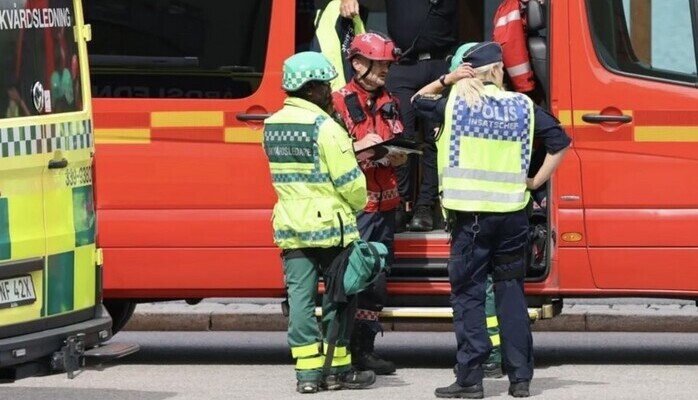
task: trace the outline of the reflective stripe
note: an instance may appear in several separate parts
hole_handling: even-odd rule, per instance
[[[493,328],[498,326],[498,321],[496,316],[490,316],[492,317],[487,317],[486,321],[487,323],[487,328]]]
[[[301,232],[289,229],[290,230],[278,230],[273,233],[276,240],[293,239],[298,239],[306,243],[324,240],[335,237],[340,237],[342,233],[339,227],[317,231]],[[344,226],[344,235],[347,236],[352,234],[358,232],[357,228],[355,224],[354,224]]]
[[[330,178],[329,174],[323,173],[316,173],[312,172],[307,174],[303,173],[280,173],[272,174],[272,181],[277,184],[282,183],[295,183],[299,182],[308,183],[326,183],[330,182]]]
[[[501,335],[498,334],[490,336],[490,340],[493,347],[497,347],[500,346],[501,343],[500,336]]]
[[[334,357],[345,357],[347,354],[347,350],[346,346],[336,346],[334,350]],[[327,351],[329,346],[328,343],[323,343],[323,352],[326,356],[327,355]]]
[[[512,11],[506,15],[499,18],[496,23],[496,27],[499,27],[504,26],[509,23],[513,21],[520,20],[521,18],[521,14],[520,10],[514,10],[516,11]]]
[[[335,185],[338,187],[345,185],[349,183],[363,175],[363,174],[359,167],[355,167],[355,168],[339,177],[335,182]]]
[[[444,188],[443,193],[444,198],[448,199],[459,200],[486,201],[504,203],[524,203],[526,192],[514,193],[508,193],[490,192],[478,190],[465,190]]]
[[[368,191],[368,200],[371,201],[376,202],[380,200],[390,200],[398,197],[399,195],[397,188],[393,188],[380,192]]]
[[[496,182],[511,183],[516,184],[525,183],[527,176],[526,172],[511,173],[472,169],[467,169],[452,167],[446,167],[443,172],[443,178],[472,179]]]
[[[314,356],[320,354],[319,347],[319,343],[313,343],[308,345],[295,347],[291,348],[293,358],[298,358]]]
[[[507,71],[511,77],[516,77],[531,72],[531,68],[530,63],[527,61],[524,63],[510,67],[506,68]]]
[[[347,366],[351,364],[351,354],[347,354],[346,356],[333,358],[332,363],[332,367],[340,367]]]
[[[322,355],[310,358],[298,358],[296,364],[296,370],[310,370],[321,369],[324,365],[325,357]]]

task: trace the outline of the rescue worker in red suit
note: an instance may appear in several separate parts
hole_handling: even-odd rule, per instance
[[[333,103],[338,117],[355,140],[361,140],[368,136],[378,135],[378,142],[388,140],[402,133],[403,126],[400,120],[397,102],[384,87],[389,67],[399,53],[391,39],[377,33],[366,33],[355,36],[351,44],[348,56],[354,71],[354,77],[346,86],[333,93]],[[395,213],[400,204],[400,200],[394,168],[407,162],[407,154],[391,152],[378,159],[358,156],[360,166],[366,177],[368,196],[367,205],[357,217],[358,229],[362,240],[382,242],[389,249],[387,265],[391,265],[394,249],[393,244],[396,225]],[[384,360],[374,352],[374,344],[377,333],[383,331],[377,317],[386,301],[386,276],[384,272],[372,286],[358,295],[358,304],[350,346],[354,368],[361,370],[371,370],[380,375],[393,374],[396,369],[394,363]]]

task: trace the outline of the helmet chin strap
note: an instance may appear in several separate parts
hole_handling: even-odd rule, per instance
[[[363,89],[369,90],[369,89],[365,87],[368,86],[372,87],[371,91],[378,89],[379,86],[374,84],[366,84],[368,83],[364,80],[372,70],[372,69],[374,65],[374,61],[372,60],[371,59],[369,65],[367,69],[362,75],[357,77],[356,80],[365,88]]]

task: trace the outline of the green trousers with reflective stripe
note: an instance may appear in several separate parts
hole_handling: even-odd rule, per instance
[[[502,361],[501,352],[499,330],[495,304],[494,287],[492,276],[488,274],[486,288],[486,296],[485,311],[487,319],[487,327],[489,336],[493,347],[487,360],[486,363],[496,363],[501,364]]]
[[[351,367],[351,357],[347,350],[350,338],[349,322],[348,313],[344,312],[337,316],[337,305],[328,301],[327,296],[323,296],[323,314],[322,321],[323,333],[320,332],[315,314],[315,301],[319,278],[320,259],[312,257],[296,257],[290,258],[284,257],[283,264],[289,303],[289,309],[288,342],[291,348],[292,355],[296,360],[296,375],[298,380],[311,381],[320,381],[322,377],[322,369],[325,359],[323,341],[330,322],[333,318],[338,317],[339,327],[337,341],[332,364],[332,373],[343,372]],[[313,250],[306,250],[305,254],[313,254]],[[323,271],[330,265],[322,265]],[[320,250],[327,255],[327,249]]]

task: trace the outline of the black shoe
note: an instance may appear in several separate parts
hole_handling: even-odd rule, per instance
[[[481,365],[484,372],[484,376],[488,378],[492,378],[496,379],[501,378],[504,376],[502,369],[502,365],[499,363],[485,363]]]
[[[414,216],[410,222],[407,227],[411,231],[425,232],[433,230],[433,220],[432,211],[431,207],[427,206],[417,206],[415,210]]]
[[[484,398],[484,392],[482,384],[480,383],[465,387],[461,386],[456,382],[455,382],[449,386],[437,388],[435,391],[435,396],[439,398],[456,398],[479,399]]]
[[[521,382],[511,383],[509,387],[508,394],[514,397],[519,397],[517,398],[525,397],[529,397],[530,395],[529,389],[530,381],[525,381]]]
[[[315,393],[319,391],[320,386],[317,381],[303,381],[299,380],[297,383],[297,389],[296,387],[297,392],[304,394],[313,393]]]
[[[375,383],[376,377],[375,373],[372,371],[363,371],[351,370],[343,373],[328,375],[324,381],[326,390],[353,389],[363,389],[368,387]]]
[[[355,368],[360,371],[371,370],[377,375],[389,375],[395,373],[396,367],[393,362],[383,359],[374,352],[365,353],[356,355],[352,355],[352,363]]]

